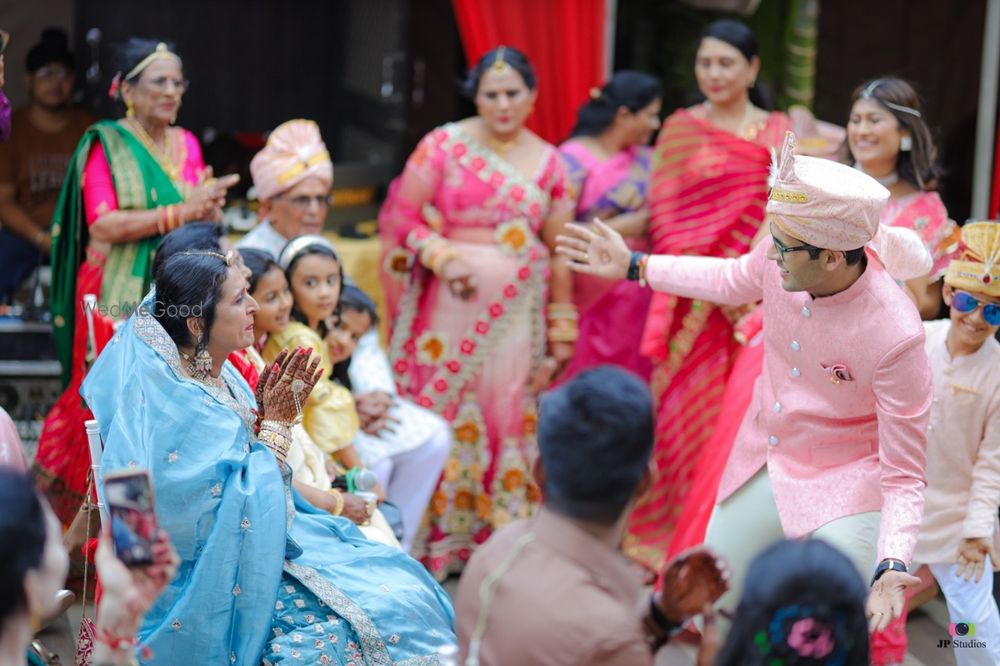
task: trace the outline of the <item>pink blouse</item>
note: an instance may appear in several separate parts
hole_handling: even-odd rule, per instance
[[[118,210],[118,204],[113,176],[106,156],[100,141],[94,141],[89,152],[84,171],[83,189],[85,218],[88,226],[92,224],[100,217],[110,211]],[[197,185],[204,173],[205,167],[199,142],[192,133],[182,128],[171,128],[167,131],[177,133],[173,136],[181,141],[174,141],[180,148],[178,158],[183,164],[180,176],[184,183],[190,185]]]

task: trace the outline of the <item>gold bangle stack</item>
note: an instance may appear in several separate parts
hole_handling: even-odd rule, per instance
[[[291,432],[289,424],[273,420],[263,420],[260,425],[258,440],[270,449],[280,463],[284,463],[291,445]]]
[[[420,263],[439,276],[445,265],[453,259],[457,258],[459,254],[457,250],[449,244],[447,240],[439,236],[432,236],[424,241],[421,246],[419,253]]]
[[[547,307],[547,314],[549,325],[547,336],[549,343],[575,343],[579,337],[579,316],[576,306],[571,303],[550,303]]]
[[[342,515],[345,505],[345,501],[342,493],[338,489],[330,488],[326,492],[333,497],[336,505],[334,509],[329,512],[331,515],[338,516]]]
[[[179,204],[170,204],[172,205],[161,206],[157,209],[159,213],[156,223],[157,229],[160,235],[165,235],[185,224],[183,210]]]

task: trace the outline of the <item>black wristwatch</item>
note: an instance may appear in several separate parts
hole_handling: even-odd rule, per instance
[[[879,563],[871,580],[871,586],[884,575],[889,570],[897,571],[903,573],[908,573],[908,569],[905,564],[898,560],[892,559],[886,559]]]
[[[631,281],[638,281],[642,278],[640,268],[642,259],[646,256],[645,253],[634,251],[631,254],[626,278]]]

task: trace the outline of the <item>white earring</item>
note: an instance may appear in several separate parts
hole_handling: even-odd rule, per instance
[[[913,146],[913,141],[911,135],[905,135],[901,137],[900,144],[900,150],[904,152],[908,152],[912,150]]]

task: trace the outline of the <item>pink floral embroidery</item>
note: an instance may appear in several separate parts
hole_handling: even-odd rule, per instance
[[[397,374],[401,375],[406,373],[409,367],[409,363],[403,359],[399,359],[394,365],[394,369]]]
[[[504,289],[504,296],[509,299],[516,297],[519,292],[517,287],[512,284],[508,284]]]
[[[488,309],[489,314],[492,318],[496,319],[502,316],[504,312],[504,308],[501,303],[497,302],[490,305]]]
[[[833,652],[834,643],[830,627],[811,618],[803,618],[794,623],[787,639],[788,645],[798,653],[798,655],[806,658],[821,659]]]
[[[505,181],[505,177],[501,174],[496,172],[490,176],[489,182],[491,186],[498,189],[502,186]]]
[[[476,172],[481,171],[486,165],[486,161],[482,158],[477,156],[471,159],[469,166],[472,170]]]
[[[445,366],[451,373],[456,374],[461,371],[461,363],[456,360],[450,360],[444,364]]]
[[[476,347],[476,343],[469,339],[463,339],[460,344],[460,350],[463,354],[467,355],[471,355],[475,351]]]
[[[510,194],[511,198],[520,203],[524,198],[525,194],[524,188],[520,186],[515,186],[510,189]]]
[[[530,205],[529,211],[533,217],[539,217],[542,211],[540,203],[535,202]]]
[[[416,344],[415,340],[411,338],[404,343],[403,349],[406,353],[411,354],[415,353],[416,349]]]
[[[485,335],[489,333],[490,327],[490,323],[481,320],[476,322],[475,327],[475,332],[481,335]]]
[[[467,151],[467,149],[465,145],[461,143],[455,143],[452,148],[452,155],[457,158],[461,158]]]
[[[526,266],[522,266],[519,270],[517,274],[519,280],[524,281],[528,280],[531,275],[531,271],[530,267]]]
[[[421,395],[416,398],[417,404],[425,408],[429,409],[433,407],[433,403],[432,399],[425,395]]]
[[[439,393],[443,393],[447,391],[449,386],[447,381],[443,379],[439,379],[434,382],[433,388]]]

